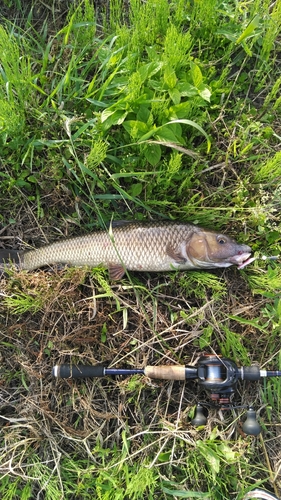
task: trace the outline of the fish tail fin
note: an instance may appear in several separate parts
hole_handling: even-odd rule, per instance
[[[4,273],[2,272],[7,268],[8,268],[12,265],[17,266],[15,267],[20,268],[22,264],[21,256],[23,255],[23,252],[19,251],[5,249],[1,249],[0,252],[0,275]]]

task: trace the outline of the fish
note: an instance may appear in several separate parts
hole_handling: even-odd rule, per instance
[[[130,221],[117,221],[111,224],[107,230],[98,230],[92,233],[55,242],[39,248],[21,252],[19,251],[0,250],[0,263],[2,260],[2,268],[5,264],[14,262],[17,267],[30,271],[46,266],[59,265],[96,267],[101,266],[108,268],[110,280],[121,280],[127,271],[158,272],[176,270],[208,269],[225,268],[235,264],[239,267],[245,266],[251,254],[251,248],[247,245],[238,243],[225,234],[202,228],[190,223],[171,221],[157,221],[147,223]]]

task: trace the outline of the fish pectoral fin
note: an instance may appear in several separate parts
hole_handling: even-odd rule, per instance
[[[182,254],[180,250],[175,250],[169,243],[166,248],[167,255],[173,259],[173,260],[179,264],[184,264],[186,261],[186,259]]]
[[[108,269],[109,274],[109,278],[112,280],[121,280],[124,275],[126,270],[122,264],[109,264]]]

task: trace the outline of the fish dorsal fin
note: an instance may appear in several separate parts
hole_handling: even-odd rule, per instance
[[[133,224],[135,223],[135,221],[117,220],[112,220],[110,221],[105,223],[105,226],[107,229],[121,227]]]
[[[166,248],[167,255],[173,259],[176,262],[180,264],[184,264],[186,261],[186,259],[182,254],[180,250],[175,250],[172,246],[171,244],[168,244]]]
[[[122,279],[124,275],[126,270],[122,264],[109,264],[108,268],[109,276],[110,280],[118,280]]]

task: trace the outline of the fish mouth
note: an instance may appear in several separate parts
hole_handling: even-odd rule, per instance
[[[239,254],[229,258],[229,262],[230,262],[233,264],[237,264],[239,270],[240,269],[241,269],[252,262],[251,253],[252,252],[245,252],[240,254]]]

